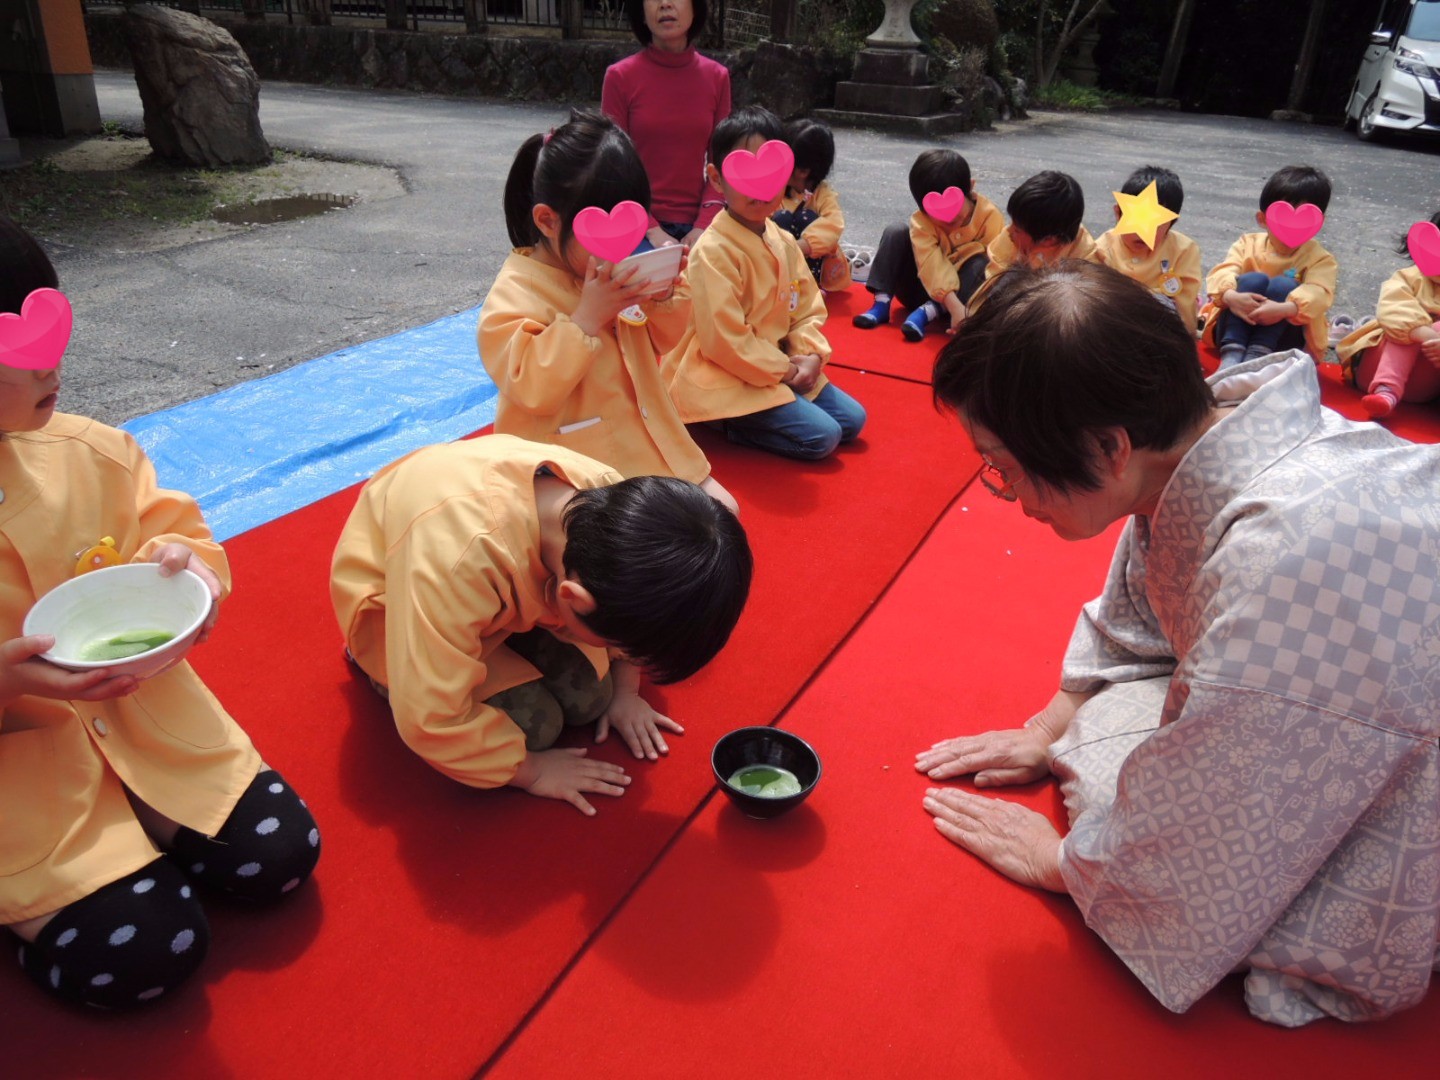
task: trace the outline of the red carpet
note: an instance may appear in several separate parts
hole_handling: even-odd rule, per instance
[[[660,764],[634,765],[614,741],[599,750],[607,759],[626,762],[636,780],[622,799],[601,801],[599,817],[587,820],[568,806],[510,791],[476,792],[444,780],[403,748],[382,705],[344,664],[327,592],[329,552],[355,495],[346,491],[234,540],[228,545],[238,585],[212,642],[194,655],[196,667],[315,810],[325,841],[316,882],[279,910],[260,913],[210,905],[215,943],[198,983],[141,1015],[118,1016],[63,1009],[29,987],[13,964],[0,965],[7,1075],[58,1077],[468,1076],[496,1049],[659,855],[712,786],[707,754],[715,738],[730,727],[771,722],[876,599],[976,467],[956,428],[933,411],[924,386],[842,371],[837,381],[869,408],[865,439],[814,467],[708,443],[718,477],[737,495],[758,561],[751,603],[729,647],[706,672],[651,699],[690,729]]]
[[[929,385],[936,354],[949,338],[942,332],[929,333],[921,342],[908,342],[902,337],[900,327],[905,311],[897,304],[892,304],[892,321],[887,325],[864,331],[853,326],[852,317],[868,308],[873,298],[860,284],[843,293],[827,294],[826,298],[829,315],[824,332],[832,347],[831,366],[888,375]]]
[[[787,818],[755,823],[717,795],[490,1070],[486,1080],[560,1076],[708,1078],[772,1073],[797,1077],[913,1077],[952,1074],[979,1077],[1428,1077],[1433,1075],[1440,992],[1418,1009],[1375,1026],[1321,1023],[1289,1032],[1250,1019],[1233,979],[1182,1017],[1166,1012],[1085,926],[1069,899],[1017,887],[939,837],[919,804],[928,781],[913,770],[914,754],[940,739],[1019,723],[1049,699],[1078,606],[1099,590],[1118,529],[1084,544],[1070,544],[971,485],[888,592],[781,720],[820,752],[825,774],[810,800]],[[1063,809],[1052,785],[1010,790],[1028,804],[1063,822]]]

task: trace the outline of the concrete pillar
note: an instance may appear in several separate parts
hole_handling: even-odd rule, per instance
[[[11,32],[0,36],[0,82],[3,86],[4,103],[11,131],[56,137],[100,131],[100,117],[93,78],[93,71],[80,0],[0,0],[0,25]]]

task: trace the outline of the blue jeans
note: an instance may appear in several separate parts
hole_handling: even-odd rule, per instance
[[[802,460],[820,460],[832,454],[839,443],[852,441],[858,436],[866,421],[866,412],[858,402],[830,382],[820,392],[812,402],[797,396],[792,402],[751,414],[710,422],[710,426],[722,431],[730,442]]]
[[[1237,346],[1250,350],[1263,348],[1267,354],[1286,348],[1304,347],[1305,339],[1303,328],[1284,320],[1267,326],[1249,324],[1227,310],[1220,314],[1217,326],[1216,347]],[[1299,283],[1295,278],[1283,275],[1272,278],[1257,270],[1239,276],[1234,287],[1235,292],[1262,294],[1272,301],[1283,302]]]

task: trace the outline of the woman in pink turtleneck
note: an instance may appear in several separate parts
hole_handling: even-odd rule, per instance
[[[724,66],[697,53],[691,43],[702,33],[707,13],[706,0],[627,0],[627,10],[635,35],[645,48],[607,68],[602,91],[602,110],[630,136],[647,171],[651,186],[649,243],[657,247],[679,241],[690,247],[724,204],[720,194],[704,179],[705,151],[715,125],[731,113],[730,74]]]

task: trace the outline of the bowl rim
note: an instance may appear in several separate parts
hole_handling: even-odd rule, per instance
[[[182,568],[160,580],[172,580],[184,575],[196,580],[206,601],[198,615],[180,632],[164,643],[142,652],[111,660],[91,661],[55,656],[50,649],[40,653],[40,658],[68,670],[77,671],[102,670],[153,658],[158,654],[194,637],[214,607],[215,601],[202,577],[187,568]],[[132,571],[137,567],[148,568],[153,566],[155,576],[159,577],[159,563],[139,562],[99,568],[66,580],[38,598],[27,614],[21,628],[27,637],[38,632],[27,625],[32,614],[41,602],[87,577],[117,571]]]
[[[792,731],[772,725],[749,725],[726,732],[717,740],[712,748],[710,758],[713,774],[721,787],[739,796],[758,799],[767,802],[780,802],[784,799],[798,799],[805,796],[816,787],[823,776],[824,767],[823,760],[807,740]],[[810,783],[803,784],[800,792],[780,799],[766,799],[746,793],[730,785],[728,778],[722,776],[715,760],[715,755],[724,741],[734,736],[761,732],[771,735],[779,733],[795,740],[814,758],[816,765],[816,775]]]

